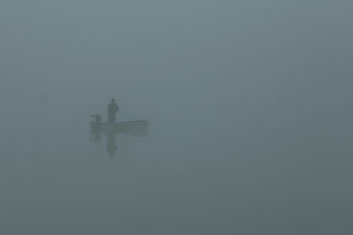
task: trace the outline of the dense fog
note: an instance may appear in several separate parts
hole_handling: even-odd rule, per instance
[[[292,1],[228,1],[192,0],[188,1],[136,0],[128,1],[98,0],[0,0],[0,174],[0,235],[53,235],[138,234],[213,235],[217,234],[268,235],[294,235],[353,234],[353,229],[353,158],[353,78],[353,1],[304,0]],[[113,139],[103,134],[98,143],[91,134],[91,114],[101,113],[103,122],[107,120],[107,105],[114,97],[120,109],[116,116],[116,122],[146,120],[149,124],[145,135],[115,134]],[[108,154],[109,144],[114,143],[115,154]]]

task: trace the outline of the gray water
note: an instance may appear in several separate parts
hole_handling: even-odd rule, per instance
[[[0,234],[8,235],[135,234],[282,234],[331,234],[353,234],[353,210],[352,163],[353,121],[352,64],[353,60],[352,1],[156,1],[80,1],[76,0],[46,1],[2,0],[0,4],[0,157]],[[112,159],[107,153],[105,135],[99,143],[92,143],[90,133],[90,115],[99,112],[106,119],[106,107],[112,97],[116,98],[121,111],[117,116],[118,121],[141,119],[149,120],[148,137],[116,135],[117,152]]]

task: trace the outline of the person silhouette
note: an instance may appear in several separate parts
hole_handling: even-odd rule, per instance
[[[116,101],[113,97],[109,105],[108,106],[108,123],[110,123],[110,124],[115,122],[116,118],[116,114],[119,110],[119,108],[117,104],[116,105]]]

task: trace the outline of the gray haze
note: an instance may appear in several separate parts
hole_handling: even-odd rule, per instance
[[[0,235],[93,235],[97,234],[206,235],[210,234],[273,235],[353,234],[353,144],[353,65],[353,0],[237,1],[100,0],[0,0],[0,131]],[[150,120],[149,135],[145,137],[117,136],[118,152],[113,160],[106,153],[104,135],[100,144],[90,143],[90,114],[99,112],[106,119],[106,107],[112,97],[116,98],[121,110],[117,117],[121,121],[135,118]]]

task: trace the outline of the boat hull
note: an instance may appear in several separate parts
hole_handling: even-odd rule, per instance
[[[93,122],[91,124],[91,133],[94,134],[115,134],[136,135],[147,135],[147,129],[149,124],[148,121],[144,120],[138,120],[134,121],[118,122],[111,123],[105,122],[101,123]]]

